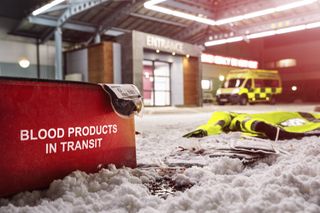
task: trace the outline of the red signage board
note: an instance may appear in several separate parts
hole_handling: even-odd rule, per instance
[[[112,164],[123,166],[136,167],[134,119],[133,115],[128,117],[121,117],[112,110],[110,97],[100,85],[85,83],[78,83],[58,81],[44,81],[8,78],[0,78],[0,130],[0,196],[7,196],[25,190],[37,189],[47,187],[54,179],[61,178],[75,170],[80,170],[88,172],[95,172],[105,165]]]
[[[208,54],[202,53],[201,56],[201,62],[213,64],[223,65],[237,67],[246,68],[250,68],[257,69],[258,67],[258,63],[257,61],[241,59],[229,57]]]

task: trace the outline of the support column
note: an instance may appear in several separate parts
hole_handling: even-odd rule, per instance
[[[36,49],[37,63],[37,78],[40,79],[40,52],[39,47],[40,49],[40,43],[39,39],[37,39],[36,44]]]
[[[55,77],[56,80],[63,80],[63,74],[62,57],[62,31],[60,27],[57,27],[54,34],[55,42]]]
[[[95,44],[101,43],[101,37],[99,33],[98,32],[95,36],[94,41]]]

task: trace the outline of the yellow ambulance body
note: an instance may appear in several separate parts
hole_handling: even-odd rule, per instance
[[[282,90],[282,83],[278,71],[274,70],[264,70],[242,69],[238,70],[233,70],[229,72],[224,83],[223,83],[222,87],[217,90],[216,96],[217,104],[222,105],[228,103],[244,105],[248,103],[252,104],[258,102],[268,102],[275,105],[276,98],[277,95],[281,94]]]

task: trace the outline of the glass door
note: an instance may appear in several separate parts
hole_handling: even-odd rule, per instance
[[[171,94],[170,83],[170,63],[166,62],[158,61],[154,61],[144,60],[143,63],[144,66],[143,75],[144,104],[147,106],[171,106],[170,92]]]

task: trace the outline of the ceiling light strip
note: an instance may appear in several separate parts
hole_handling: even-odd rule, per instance
[[[245,38],[248,39],[252,39],[265,37],[275,35],[282,34],[310,29],[319,28],[320,26],[320,22],[313,22],[315,23],[303,24],[305,25],[300,25],[274,30],[256,33],[250,34],[242,37],[242,36],[233,37],[226,39],[215,40],[211,41],[205,42],[204,46],[215,46],[223,44],[236,42],[244,40]]]
[[[319,0],[302,0],[304,1],[300,1],[294,2],[280,6],[278,6],[275,8],[276,12],[278,12],[292,9],[308,5],[314,3]]]
[[[144,4],[144,6],[145,8],[159,12],[166,14],[171,15],[182,18],[197,22],[206,24],[211,25],[215,25],[215,21],[213,20],[202,17],[200,17],[190,14],[182,12],[175,10],[170,9],[163,7],[158,6],[153,3],[153,1],[149,1]],[[166,0],[158,0],[158,2],[161,1],[162,2]]]
[[[320,22],[316,22],[314,23],[306,24],[306,29],[311,29],[320,27]]]
[[[238,16],[228,18],[224,19],[216,20],[196,16],[191,14],[170,9],[160,6],[156,5],[158,4],[167,1],[165,0],[151,0],[144,3],[144,7],[148,9],[163,13],[165,14],[174,16],[206,24],[211,25],[222,25],[235,22],[262,16],[274,13],[288,10],[304,6],[309,5],[318,1],[320,0],[302,0],[290,3],[275,7],[249,13]]]
[[[274,30],[269,31],[261,32],[252,34],[245,36],[249,39],[252,39],[264,37],[271,36],[276,34],[276,31]]]
[[[55,6],[65,1],[66,0],[55,0],[39,8],[32,12],[32,15],[36,16],[42,13]]]
[[[244,39],[243,36],[236,36],[238,37],[233,37],[226,39],[217,40],[211,41],[205,43],[205,46],[214,46],[223,44],[236,42],[241,41]]]

